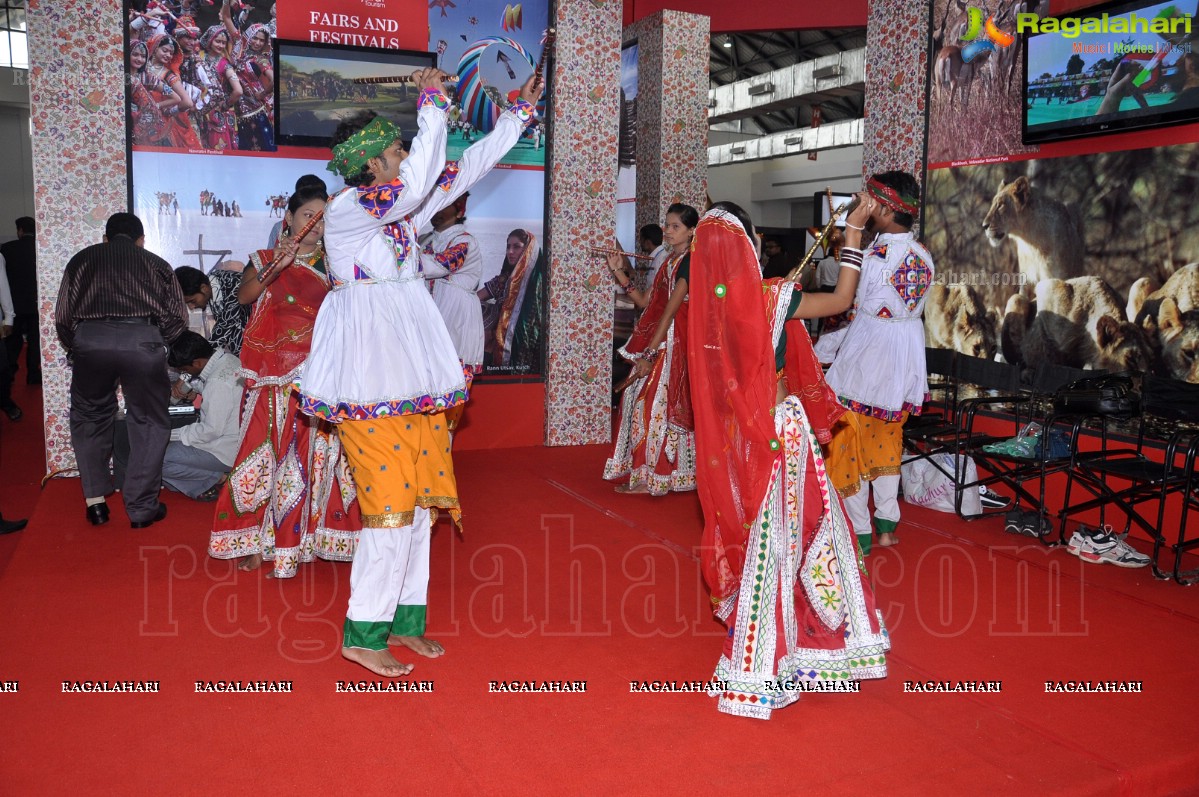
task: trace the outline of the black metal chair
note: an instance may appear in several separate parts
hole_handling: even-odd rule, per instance
[[[1199,545],[1199,539],[1186,540],[1186,521],[1190,507],[1199,505],[1196,499],[1194,469],[1199,445],[1199,387],[1168,379],[1146,376],[1142,384],[1141,413],[1137,422],[1137,434],[1134,445],[1113,446],[1109,433],[1112,418],[1100,415],[1076,415],[1072,417],[1071,448],[1073,452],[1069,466],[1063,509],[1059,512],[1060,524],[1059,538],[1064,541],[1066,526],[1071,516],[1096,509],[1100,510],[1100,523],[1106,525],[1106,511],[1110,505],[1125,514],[1124,533],[1128,532],[1134,523],[1153,540],[1152,566],[1155,577],[1164,579],[1173,577],[1181,583],[1193,583],[1196,574],[1181,572],[1181,558],[1185,552]],[[1178,541],[1172,544],[1167,541],[1163,526],[1167,501],[1173,493],[1181,493],[1183,502]],[[1101,450],[1094,452],[1078,452],[1077,440],[1087,420],[1099,421]],[[1175,553],[1172,572],[1162,570],[1158,561],[1163,547]],[[1090,497],[1077,503],[1070,503],[1075,486],[1085,489]],[[1148,434],[1158,431],[1165,444],[1164,453]],[[1139,507],[1156,502],[1156,513],[1147,515]]]
[[[967,482],[964,478],[957,478],[958,488],[956,506],[959,515],[969,520],[978,516],[962,514],[962,502],[966,490],[1001,485],[1014,494],[1015,504],[983,512],[982,517],[1004,513],[1019,507],[1022,500],[1042,517],[1046,516],[1046,481],[1049,476],[1065,470],[1070,464],[1069,454],[1053,452],[1053,430],[1059,426],[1047,404],[1058,389],[1088,372],[1044,363],[1035,370],[1031,384],[1022,383],[1020,371],[1013,366],[997,368],[999,364],[982,362],[986,365],[969,363],[965,373],[959,369],[962,380],[983,379],[995,385],[1004,395],[969,399],[963,402],[960,452],[974,461],[981,474],[976,480]],[[976,432],[974,426],[978,411],[993,408],[997,405],[1010,405],[1014,426],[1013,438],[1026,424],[1037,422],[1042,428],[1038,456],[1027,457],[989,450],[991,446],[1010,438]],[[1047,524],[1037,523],[1038,538],[1050,545],[1042,531]],[[1035,482],[1035,488],[1025,486],[1029,482]]]
[[[923,459],[929,457],[928,446],[943,446],[943,438],[952,437],[956,430],[954,422],[958,395],[955,373],[957,354],[954,350],[926,348],[926,367],[929,378],[928,385],[931,399],[939,394],[940,398],[937,403],[927,402],[921,414],[909,416],[903,427],[904,448],[912,455],[911,459]]]

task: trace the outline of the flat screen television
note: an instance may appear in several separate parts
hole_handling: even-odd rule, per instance
[[[1058,17],[1020,17],[1017,30],[1026,34],[1023,110],[1023,142],[1028,144],[1199,121],[1199,52],[1193,52],[1199,27],[1195,20],[1196,0],[1161,2],[1120,0]]]
[[[332,135],[342,120],[363,110],[372,110],[399,125],[406,140],[416,133],[416,104],[420,92],[411,84],[356,84],[354,78],[407,76],[417,69],[436,65],[434,53],[330,45],[296,41],[276,40],[278,65],[276,85],[277,139],[280,144],[295,146],[327,147]]]

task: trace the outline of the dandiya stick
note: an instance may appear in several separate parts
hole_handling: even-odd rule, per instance
[[[282,251],[277,253],[272,261],[258,276],[259,282],[265,284],[266,281],[272,277],[279,268],[281,264],[288,256]],[[323,208],[313,216],[310,220],[300,231],[294,239],[298,242],[304,239],[308,234],[322,218],[324,210]]]

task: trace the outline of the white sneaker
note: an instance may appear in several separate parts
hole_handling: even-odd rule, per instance
[[[1124,534],[1116,535],[1108,525],[1101,529],[1091,529],[1080,525],[1079,529],[1073,533],[1068,543],[1068,551],[1085,561],[1096,563],[1110,563],[1120,567],[1135,568],[1147,566],[1151,561],[1150,557],[1137,551],[1127,544]]]

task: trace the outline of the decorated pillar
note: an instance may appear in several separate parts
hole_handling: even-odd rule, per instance
[[[928,67],[929,0],[870,0],[867,28],[867,51],[863,161],[865,175],[900,168],[913,174],[924,184],[926,121],[925,95]]]
[[[702,212],[706,203],[708,134],[707,101],[709,82],[709,17],[676,11],[664,10],[644,18],[625,28],[624,43],[638,43],[637,146],[637,227],[663,222],[667,206],[676,202],[690,204]]]
[[[65,264],[78,250],[101,241],[107,216],[127,209],[124,88],[123,17],[121,0],[94,0],[88,3],[28,2],[28,44],[31,67],[30,90],[37,240],[45,438],[49,472],[75,467],[68,423],[70,373],[53,324],[54,307]]]
[[[551,446],[608,443],[611,432],[610,408],[613,311],[611,278],[603,264],[587,248],[610,246],[616,210],[616,154],[619,122],[619,45],[621,38],[622,5],[614,0],[558,0],[556,10],[555,89],[552,106],[551,169],[547,234],[550,257],[550,305],[546,385],[546,443]]]

